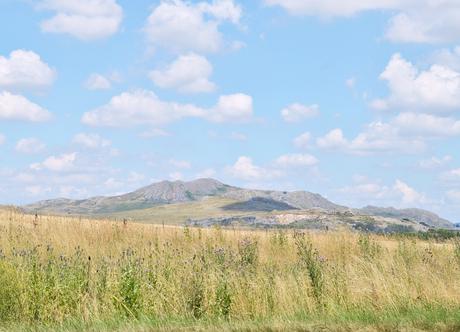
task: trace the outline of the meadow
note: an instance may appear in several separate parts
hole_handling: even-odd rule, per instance
[[[439,241],[390,236],[362,234],[355,232],[304,232],[296,230],[258,231],[230,229],[204,229],[73,218],[25,215],[13,209],[0,210],[0,331],[177,331],[285,331],[460,331],[460,244],[455,240]]]

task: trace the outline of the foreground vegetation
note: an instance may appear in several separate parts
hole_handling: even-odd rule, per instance
[[[8,331],[39,330],[91,331],[218,330],[280,331],[285,330],[310,331],[364,331],[423,330],[460,331],[460,246],[456,240],[424,240],[414,237],[390,237],[344,232],[325,232],[305,233],[293,230],[259,231],[184,228],[54,217],[35,217],[18,213],[13,210],[1,210],[0,218],[0,330]]]

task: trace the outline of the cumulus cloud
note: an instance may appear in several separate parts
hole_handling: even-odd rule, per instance
[[[38,105],[30,101],[24,97],[20,95],[16,95],[5,91],[0,93],[0,120],[14,120],[34,122],[42,122],[47,121],[51,119],[51,113]]]
[[[372,122],[366,126],[365,130],[359,134],[352,140],[345,138],[341,129],[336,129],[332,130],[323,137],[319,137],[316,141],[318,147],[324,149],[338,150],[344,152],[354,154],[370,154],[378,152],[400,152],[413,153],[422,151],[426,146],[422,138],[401,135],[398,128],[390,124],[381,122]]]
[[[144,90],[138,90],[133,92],[125,92],[112,98],[109,103],[93,110],[85,113],[82,118],[82,122],[87,125],[96,126],[123,127],[141,125],[160,125],[169,123],[187,117],[199,117],[204,115],[204,111],[196,106],[163,101],[158,98],[153,92]]]
[[[143,133],[139,134],[139,137],[146,139],[154,138],[159,137],[168,137],[172,135],[172,134],[162,129],[157,128],[153,128],[142,132]]]
[[[42,89],[51,85],[54,81],[56,77],[56,73],[47,63],[43,62],[40,56],[32,51],[20,50],[15,50],[10,53],[9,57],[0,56],[0,87],[11,90],[32,89]]]
[[[453,160],[452,156],[448,155],[445,156],[440,158],[434,156],[428,159],[426,159],[419,161],[418,166],[423,169],[434,169],[439,168],[447,164]]]
[[[67,34],[82,40],[94,40],[108,37],[114,34],[119,30],[123,16],[123,10],[115,0],[44,0],[39,3],[38,8],[53,11],[57,13],[51,18],[41,22],[41,29],[45,32],[63,34]]]
[[[272,179],[280,176],[283,174],[278,170],[276,170],[255,165],[250,157],[244,156],[240,156],[236,162],[231,166],[226,169],[229,174],[236,178],[244,180],[251,181],[263,180]]]
[[[446,197],[449,202],[456,205],[460,204],[460,190],[450,190],[446,192]]]
[[[440,117],[427,114],[405,113],[401,113],[396,118],[391,121],[392,125],[399,130],[402,135],[414,135],[422,136],[426,138],[433,137],[443,137],[456,136],[460,135],[460,121],[450,117]]]
[[[318,159],[315,157],[309,154],[288,154],[280,156],[276,159],[275,163],[279,166],[284,168],[288,168],[293,167],[293,168],[300,167],[310,167],[318,164]]]
[[[304,149],[308,147],[309,147],[311,139],[311,134],[308,132],[306,132],[294,138],[293,143],[295,147]]]
[[[162,0],[160,4],[154,8],[148,19],[145,27],[145,31],[148,40],[154,48],[165,48],[171,51],[176,52],[192,51],[202,53],[217,52],[223,47],[223,38],[219,28],[220,24],[225,21],[238,25],[241,15],[241,7],[237,5],[231,0],[216,0],[211,3],[205,2],[192,3],[179,0],[172,1]]]
[[[208,80],[214,70],[211,64],[205,57],[192,53],[179,56],[176,60],[163,69],[151,71],[148,75],[156,85],[162,88],[175,88],[181,92],[190,93],[204,93],[214,91],[216,87],[214,83]]]
[[[386,33],[386,37],[391,41],[398,42],[431,43],[455,41],[459,39],[460,35],[460,22],[458,18],[460,14],[460,3],[455,0],[434,1],[428,0],[350,0],[346,1],[338,0],[265,0],[266,4],[272,6],[279,6],[283,8],[293,15],[304,16],[302,15],[325,17],[349,17],[364,11],[386,10],[392,13],[396,12],[389,20]]]
[[[182,180],[184,179],[184,175],[180,172],[171,172],[169,175],[170,180],[175,181]]]
[[[423,205],[429,202],[424,193],[420,193],[405,182],[399,179],[395,180],[392,185],[388,185],[382,184],[380,180],[372,180],[365,176],[354,176],[352,185],[343,187],[335,190],[342,195],[346,195],[346,200],[353,205],[361,205],[363,201],[374,204],[381,205],[393,205],[397,207],[408,207],[425,206]]]
[[[183,169],[189,169],[191,168],[191,164],[189,161],[183,160],[170,159],[169,162],[170,165],[176,168]]]
[[[221,123],[226,122],[247,122],[251,120],[253,115],[253,100],[251,96],[240,93],[235,94],[220,96],[217,105],[208,112],[207,117],[210,121],[215,122]]]
[[[195,178],[211,178],[215,176],[217,172],[213,168],[209,168],[207,169],[206,169],[197,173],[195,176]]]
[[[332,130],[323,137],[317,138],[316,142],[317,144],[320,148],[329,149],[339,149],[347,147],[349,144],[348,140],[344,138],[343,132],[341,129],[337,128]]]
[[[356,78],[352,77],[348,78],[345,82],[345,84],[348,88],[353,89],[355,87],[356,83]]]
[[[431,43],[439,43],[455,41],[459,39],[460,35],[460,22],[458,18],[460,14],[460,5],[458,1],[454,0],[436,1],[425,0],[421,1],[412,1],[410,7],[406,8],[401,12],[390,19],[386,33],[386,37],[390,40],[396,42]]]
[[[125,92],[112,98],[109,103],[93,110],[85,113],[82,118],[82,123],[92,126],[124,127],[148,125],[149,126],[156,126],[163,125],[186,118],[202,118],[214,122],[222,123],[225,122],[246,122],[251,120],[253,114],[252,101],[252,97],[241,93],[229,95],[220,96],[218,102],[214,107],[207,109],[190,104],[182,104],[174,102],[168,102],[160,100],[157,95],[150,91],[144,90],[138,90],[131,92]]]
[[[36,138],[24,138],[19,140],[16,144],[15,149],[18,152],[28,154],[33,154],[42,152],[45,148],[46,146],[43,142]]]
[[[434,63],[437,63],[449,68],[451,68],[457,71],[460,71],[460,46],[457,46],[452,49],[448,49],[446,48],[435,51],[431,58]]]
[[[446,184],[450,185],[455,184],[456,186],[459,182],[460,184],[460,168],[455,168],[457,169],[451,169],[440,174],[440,180]]]
[[[421,110],[427,112],[442,112],[451,111],[460,108],[460,73],[454,70],[444,66],[436,64],[432,65],[428,70],[421,71],[410,62],[406,60],[399,54],[394,54],[384,71],[380,76],[381,79],[386,81],[390,91],[390,95],[385,99],[377,99],[371,104],[376,108],[382,109],[393,108],[412,110]]]
[[[295,123],[300,122],[308,118],[314,117],[319,114],[319,106],[315,104],[310,106],[303,105],[298,103],[294,103],[281,110],[281,115],[284,121],[290,123]]]
[[[42,162],[38,163],[34,163],[30,165],[30,168],[37,171],[42,170],[46,170],[58,172],[68,171],[74,168],[74,163],[78,154],[74,152],[72,153],[64,154],[57,156],[51,156],[47,158]]]
[[[404,182],[398,179],[395,183],[393,187],[401,196],[403,205],[416,204],[424,203],[425,199],[424,195],[418,192],[413,188]]]
[[[278,5],[285,9],[290,13],[294,15],[302,15],[326,17],[339,16],[351,16],[361,11],[381,9],[391,9],[398,5],[398,3],[405,1],[395,0],[374,0],[370,1],[366,0],[351,0],[347,1],[335,0],[291,0],[287,1],[283,0],[265,0],[266,4],[271,6]]]
[[[72,141],[74,143],[85,147],[89,149],[95,149],[106,148],[111,146],[111,141],[103,138],[97,134],[82,133],[78,133],[80,134],[75,135]]]
[[[233,132],[230,134],[230,138],[233,140],[242,141],[246,141],[247,139],[247,135],[244,134],[239,132]]]
[[[89,77],[85,83],[85,87],[90,90],[105,90],[110,89],[112,85],[110,79],[100,74],[94,73],[89,76]]]

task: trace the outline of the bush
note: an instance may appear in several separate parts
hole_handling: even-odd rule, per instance
[[[20,301],[20,297],[21,291],[19,282],[18,275],[14,267],[6,262],[0,260],[0,321],[2,322],[13,321],[19,319],[21,314]]]

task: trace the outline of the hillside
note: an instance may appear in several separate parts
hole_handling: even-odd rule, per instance
[[[449,221],[440,217],[432,212],[421,209],[398,209],[391,207],[383,207],[367,206],[363,208],[358,210],[361,213],[376,216],[395,218],[402,220],[406,220],[415,221],[423,225],[438,228],[451,228],[453,224]]]
[[[288,192],[252,190],[230,186],[213,179],[199,179],[190,182],[178,181],[162,181],[139,189],[133,192],[122,195],[109,197],[97,197],[81,200],[62,199],[47,200],[24,206],[26,212],[33,212],[67,214],[103,214],[148,208],[160,205],[198,201],[206,197],[221,197],[238,201],[245,201],[257,197],[262,197],[285,203],[299,209],[310,209],[314,208],[328,210],[342,210],[347,209],[329,201],[318,194],[303,191],[297,192]]]
[[[335,229],[343,226],[358,229],[378,232],[393,229],[405,231],[412,230],[426,230],[430,228],[453,228],[451,223],[431,212],[419,209],[407,209],[383,208],[368,206],[362,209],[353,209],[333,203],[320,195],[305,191],[280,191],[247,189],[231,186],[212,179],[200,179],[189,182],[179,181],[162,181],[123,195],[107,197],[96,197],[80,200],[74,200],[62,198],[42,201],[22,207],[26,213],[79,215],[83,216],[131,219],[146,223],[189,224],[205,226],[216,225],[242,225],[262,227],[290,227],[324,229]]]

